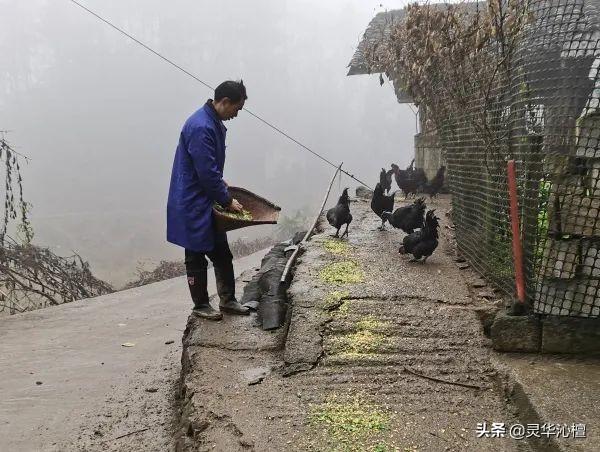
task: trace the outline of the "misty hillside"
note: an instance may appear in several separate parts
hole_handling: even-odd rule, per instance
[[[32,217],[36,243],[57,250],[74,249],[90,262],[99,276],[117,284],[125,282],[140,260],[179,258],[182,251],[165,243],[165,204],[174,152],[183,122],[211,96],[212,92],[67,2],[1,0],[0,27],[0,129],[9,130],[8,140],[32,160],[23,170],[26,199],[33,204]],[[344,160],[346,169],[373,185],[382,163],[409,163],[416,120],[409,107],[397,104],[391,85],[380,86],[376,76],[346,77],[347,65],[364,29],[381,3],[358,0],[321,2],[270,1],[260,2],[213,1],[208,2],[141,0],[112,2],[89,0],[86,4],[213,85],[225,79],[243,79],[248,91],[247,107],[336,163]],[[233,185],[243,186],[278,203],[289,216],[302,207],[317,208],[333,169],[243,111],[236,120],[228,122],[226,180]],[[246,236],[269,233],[260,229],[243,231]],[[334,198],[339,187],[353,184],[346,177],[334,189]],[[402,5],[398,0],[382,6],[392,8]]]

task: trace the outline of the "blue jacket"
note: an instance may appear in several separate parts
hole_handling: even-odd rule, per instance
[[[209,100],[206,104],[192,115],[184,124],[176,151],[172,171],[167,208],[167,241],[196,252],[209,252],[213,250],[215,241],[215,232],[213,228],[212,207],[215,201],[224,206],[230,206],[231,199],[223,179],[223,172],[225,160],[225,145],[226,129]]]

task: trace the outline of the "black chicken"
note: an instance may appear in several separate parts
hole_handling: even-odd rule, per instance
[[[387,193],[391,190],[393,171],[393,170],[386,171],[383,167],[380,173],[380,181],[379,181],[383,189]]]
[[[386,176],[389,182],[388,183],[391,191],[391,189],[392,182],[394,175],[394,170],[392,169],[388,169],[386,173]]]
[[[410,234],[404,237],[403,242],[399,249],[400,254],[412,254],[414,258],[411,258],[410,262],[418,261],[422,260],[424,264],[428,257],[431,256],[438,245],[438,234],[439,220],[434,214],[435,210],[429,210],[426,215],[424,227],[420,230]]]
[[[427,178],[423,169],[414,169],[414,158],[405,170],[401,170],[397,165],[392,163],[391,165],[397,185],[403,192],[405,196],[405,200],[410,194],[417,194],[419,187],[420,187],[427,183]]]
[[[431,199],[436,196],[444,185],[445,174],[446,166],[441,166],[438,170],[435,177],[429,182],[427,182],[421,187],[422,192],[429,194],[430,198]]]
[[[385,220],[381,215],[385,212],[389,212],[393,211],[394,202],[394,198],[395,192],[390,195],[385,195],[381,183],[378,183],[375,188],[373,194],[371,202],[371,208],[375,214],[379,216],[382,220],[382,225],[377,229],[384,230]]]
[[[408,178],[407,170],[401,170],[398,165],[392,163],[391,166],[394,176],[396,182],[400,190],[402,190],[406,198],[406,193],[404,189],[405,186],[405,182]]]
[[[410,234],[416,229],[422,228],[424,215],[426,208],[426,206],[423,198],[418,198],[412,205],[404,206],[397,209],[392,213],[389,211],[383,212],[381,216],[382,220],[389,221],[392,226],[399,229],[402,229],[405,233]]]
[[[418,168],[414,170],[413,178],[417,187],[417,189],[427,184],[429,182],[428,181],[427,177],[423,168]]]
[[[349,203],[348,188],[345,188],[336,205],[327,211],[326,217],[330,225],[337,229],[336,233],[333,237],[338,237],[340,228],[345,224],[346,228],[341,238],[348,234],[348,227],[352,220],[352,216],[350,212]]]

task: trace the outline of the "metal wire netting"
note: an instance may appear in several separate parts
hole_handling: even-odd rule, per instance
[[[481,272],[507,293],[513,295],[515,288],[507,181],[507,160],[514,159],[517,165],[518,198],[525,271],[526,293],[529,306],[535,313],[590,317],[600,317],[600,221],[600,34],[599,5],[589,0],[532,0],[522,3],[526,20],[512,41],[499,39],[473,55],[464,63],[487,68],[459,86],[466,102],[438,133],[445,150],[453,202],[453,217],[459,251]]]

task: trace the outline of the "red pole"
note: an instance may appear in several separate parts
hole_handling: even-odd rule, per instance
[[[515,160],[509,160],[507,165],[510,208],[511,225],[513,238],[512,242],[514,262],[517,297],[520,303],[525,303],[525,289],[523,263],[523,258],[521,241],[519,216],[518,209],[518,199],[516,177]]]

